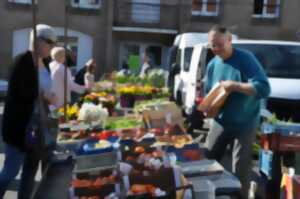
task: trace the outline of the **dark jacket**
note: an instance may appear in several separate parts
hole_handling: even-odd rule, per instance
[[[80,85],[85,85],[84,78],[85,72],[86,74],[87,66],[85,66],[83,67],[76,73],[75,78],[75,83],[79,84]]]
[[[18,148],[23,151],[25,150],[25,131],[34,109],[34,103],[38,97],[38,84],[37,69],[34,64],[31,52],[27,51],[27,52],[21,54],[15,58],[13,63],[11,67],[12,71],[9,81],[8,90],[6,98],[2,122],[2,131],[3,139],[5,143],[10,144]]]

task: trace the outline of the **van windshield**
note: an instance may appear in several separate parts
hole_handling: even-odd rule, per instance
[[[234,44],[234,46],[242,49],[246,49],[252,52],[257,58],[265,69],[268,77],[289,78],[300,78],[300,46],[292,45],[280,45],[258,44]]]

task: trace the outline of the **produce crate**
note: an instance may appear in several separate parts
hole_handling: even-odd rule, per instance
[[[172,110],[146,110],[142,112],[143,117],[146,124],[148,128],[162,128],[166,127],[166,124],[174,125],[179,124],[182,128],[183,126],[184,119],[180,110],[176,109]]]
[[[72,181],[70,191],[71,198],[78,197],[85,197],[98,196],[101,198],[103,198],[107,196],[112,193],[120,194],[120,181],[117,176],[113,169],[106,169],[104,170],[99,170],[91,172],[79,173],[75,174]],[[90,181],[90,185],[83,184],[81,183],[86,183]],[[97,183],[97,179],[101,181],[101,183]],[[79,184],[78,183],[80,181],[81,181]],[[78,182],[74,183],[76,181]],[[74,185],[77,184],[79,185]]]
[[[277,122],[276,124],[264,123],[262,125],[262,131],[264,134],[273,133],[275,132],[280,134],[283,135],[287,136],[292,134],[300,134],[300,124],[295,123],[281,122]]]
[[[71,140],[61,141],[57,141],[57,145],[64,148],[74,152],[77,153],[77,152],[80,148],[82,145],[87,139],[85,138],[86,139]]]
[[[168,146],[167,148],[167,152],[170,153],[174,153],[176,156],[178,162],[185,162],[196,161],[204,159],[204,149],[199,147],[199,145],[198,143],[194,143],[192,144],[188,144],[186,145],[182,148],[177,148],[173,146]]]
[[[261,135],[261,145],[265,150],[269,150],[283,152],[289,152],[293,151],[295,152],[300,151],[300,135],[282,135],[279,133],[272,133],[268,134],[265,134]]]
[[[139,171],[141,172],[133,172],[129,175],[129,179],[123,178],[124,183],[126,191],[128,191],[131,186],[131,185],[136,184],[147,185],[149,184],[159,188],[164,191],[166,191],[167,195],[160,197],[152,197],[146,194],[139,194],[135,195],[127,196],[128,199],[131,198],[135,199],[140,198],[162,198],[160,199],[167,198],[176,198],[176,186],[177,188],[175,177],[176,179],[176,174],[175,169],[171,168],[163,168],[163,167],[157,171],[152,170],[148,170],[148,175],[144,175],[145,172]]]
[[[110,130],[119,130],[126,129],[139,128],[143,128],[144,126],[143,119],[141,116],[135,115],[126,115],[128,116],[112,117],[107,118],[106,122],[105,123],[104,128]]]
[[[75,173],[87,172],[95,170],[110,168],[112,168],[116,167],[118,160],[118,156],[119,156],[117,151],[114,151],[110,152],[98,154],[88,155],[81,155],[76,157],[76,164],[74,170]]]

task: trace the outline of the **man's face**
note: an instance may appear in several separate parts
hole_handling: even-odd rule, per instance
[[[39,44],[40,46],[39,50],[40,48],[40,56],[43,58],[49,57],[50,55],[51,50],[55,45],[55,43],[49,40],[40,39],[39,42],[40,40]]]
[[[218,55],[222,57],[223,55],[227,55],[226,54],[231,47],[231,40],[229,35],[224,34],[213,31],[210,31],[208,37],[209,46],[215,55]]]

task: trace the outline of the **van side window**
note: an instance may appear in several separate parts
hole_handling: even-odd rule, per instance
[[[207,66],[211,59],[214,58],[215,55],[213,54],[212,50],[208,48],[204,48],[201,53],[201,54],[198,65],[197,76],[197,82],[201,83],[200,84],[200,92],[199,90],[200,96],[203,96],[204,94],[204,87],[205,81],[204,77],[205,78]]]
[[[245,49],[251,51],[262,65],[267,73],[268,77],[287,78],[300,78],[300,45],[293,45],[271,44],[257,44],[234,44],[234,46],[240,48]]]
[[[192,54],[193,50],[193,49],[191,46],[190,48],[186,48],[184,54],[184,71],[188,72],[190,67]]]
[[[176,55],[176,65],[177,63],[179,67],[180,66],[181,60],[181,49],[178,49]]]

